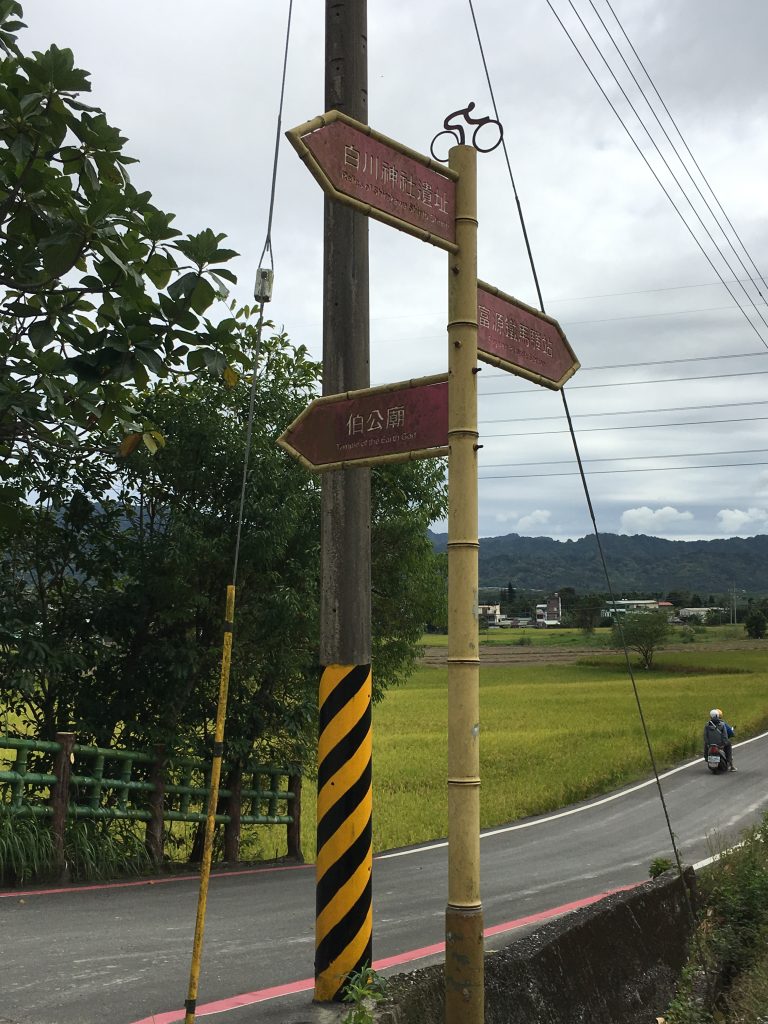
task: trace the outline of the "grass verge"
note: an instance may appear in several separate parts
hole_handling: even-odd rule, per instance
[[[699,922],[692,945],[691,957],[684,971],[675,997],[664,1020],[665,1024],[764,1024],[768,1008],[768,954],[765,949],[768,938],[768,814],[761,824],[745,832],[743,846],[722,856],[720,860],[700,874],[698,882]]]

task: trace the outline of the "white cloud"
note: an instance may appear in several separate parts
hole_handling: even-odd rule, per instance
[[[670,506],[665,506],[654,510],[646,505],[636,508],[628,509],[623,512],[620,519],[620,529],[622,533],[631,534],[648,534],[657,535],[668,532],[675,527],[681,524],[690,522],[693,518],[693,513],[685,511],[680,511]]]
[[[754,534],[765,529],[768,524],[768,509],[748,508],[747,510],[733,509],[721,509],[717,515],[721,531],[729,535],[740,534]]]
[[[535,528],[549,523],[551,516],[551,512],[547,510],[538,509],[520,518],[516,525],[516,531],[521,532],[527,532]]]
[[[764,422],[727,409],[765,401],[754,355],[754,332],[713,275],[573,51],[557,21],[538,0],[518,0],[513,20],[503,0],[485,0],[479,19],[503,122],[515,129],[515,176],[524,192],[526,218],[548,311],[559,319],[582,365],[567,393],[597,519],[603,532],[623,531],[656,533],[682,539],[725,534],[735,511],[768,505],[768,466],[747,471],[727,454],[764,445]],[[242,256],[232,267],[242,282],[233,294],[248,303],[266,227],[286,23],[285,4],[259,4],[260,61],[252,61],[255,24],[250,0],[229,0],[212,49],[203,0],[136,0],[129,6],[80,0],[44,0],[27,4],[23,49],[72,46],[78,66],[93,72],[93,99],[129,139],[125,152],[142,160],[131,168],[136,187],[151,189],[159,206],[177,212],[180,231],[222,230]],[[648,66],[664,69],[661,93],[679,120],[758,265],[768,263],[768,127],[763,42],[768,26],[768,3],[741,3],[737,19],[720,0],[622,0],[622,15],[629,34]],[[484,365],[478,384],[481,435],[479,535],[513,532],[579,538],[591,530],[559,394]],[[387,6],[371,4],[368,25],[371,123],[375,128],[424,153],[446,114],[477,93],[477,60],[464,60],[465,33],[475,34],[466,4],[448,3],[452,15],[432,30],[426,49],[416,4],[393,0]],[[437,249],[372,220],[370,227],[371,382],[372,386],[446,370],[446,256]],[[300,159],[282,139],[271,236],[277,269],[270,319],[321,359],[323,196]],[[522,239],[509,225],[516,208],[501,150],[478,158],[478,262],[485,280],[529,303],[538,301]],[[324,5],[305,4],[292,23],[283,126],[298,125],[322,110]],[[708,359],[729,356],[729,372],[744,372],[737,386]],[[220,162],[236,135],[239,159]],[[695,410],[722,409],[710,422]],[[222,90],[231,101],[222,112],[216,101]],[[418,80],[431,82],[414,103]],[[195,140],[195,160],[186,159],[190,138]],[[733,508],[716,518],[726,495]],[[479,115],[491,112],[477,95]],[[697,361],[672,366],[670,358]]]

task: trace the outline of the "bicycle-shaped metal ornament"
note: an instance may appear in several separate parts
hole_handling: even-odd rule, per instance
[[[487,116],[478,118],[470,116],[476,105],[472,100],[466,107],[453,112],[444,119],[444,129],[433,138],[430,149],[433,158],[440,162],[447,162],[448,154],[441,158],[435,150],[436,143],[444,136],[449,136],[451,140],[450,145],[465,145],[466,136],[464,123],[452,120],[462,116],[467,126],[474,126],[471,138],[471,146],[479,152],[485,153],[490,152],[499,146],[503,138],[503,128],[500,122]],[[484,134],[485,145],[480,145],[480,133],[485,128],[489,129]]]

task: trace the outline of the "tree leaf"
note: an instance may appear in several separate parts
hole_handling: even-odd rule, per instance
[[[210,283],[201,277],[196,284],[190,298],[190,306],[197,314],[202,315],[216,298],[216,293]]]
[[[38,322],[31,325],[28,332],[30,340],[36,348],[41,349],[52,342],[55,337],[55,331],[52,324],[48,321],[43,322]]]
[[[154,253],[147,262],[145,266],[145,270],[148,276],[157,289],[161,289],[166,287],[170,279],[174,266],[169,259],[159,253]]]
[[[191,271],[184,274],[169,285],[167,289],[168,294],[174,302],[186,301],[193,292],[199,279],[198,275]]]
[[[118,455],[121,457],[126,457],[134,452],[135,452],[142,440],[142,433],[130,433],[124,437],[118,449]]]
[[[144,432],[141,436],[144,444],[151,454],[155,454],[158,449],[158,444],[151,432]]]

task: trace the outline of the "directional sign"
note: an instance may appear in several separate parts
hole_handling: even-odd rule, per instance
[[[576,371],[580,365],[558,322],[537,310],[483,282],[478,281],[478,358],[517,375],[522,376],[551,389],[559,389]]]
[[[447,374],[320,398],[313,401],[286,430],[278,440],[279,444],[311,470],[320,471],[388,462],[399,462],[448,454],[448,393]]]
[[[402,145],[337,111],[332,111],[287,132],[287,136],[325,192],[339,201],[373,217],[450,251],[455,251],[455,172],[423,155]]]

